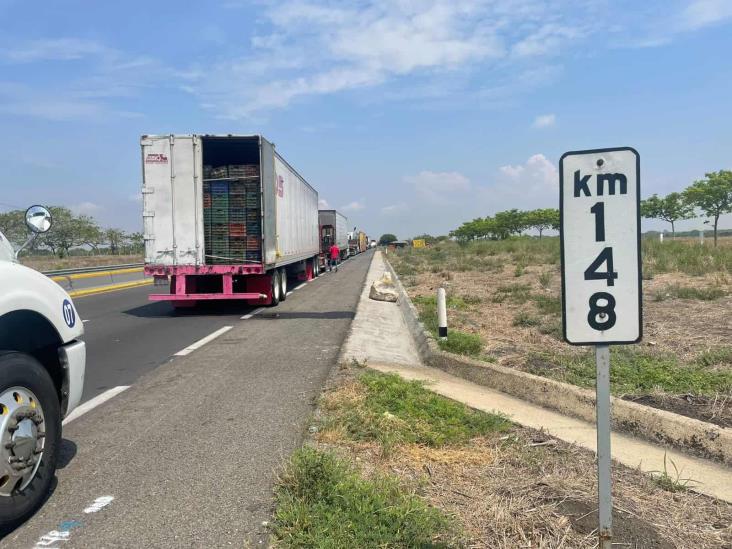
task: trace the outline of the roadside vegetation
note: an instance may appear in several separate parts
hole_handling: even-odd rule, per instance
[[[487,548],[542,547],[589,548],[596,546],[596,504],[594,455],[531,430],[515,426],[499,415],[482,413],[435,394],[419,383],[406,381],[394,375],[374,372],[355,364],[342,367],[321,397],[310,430],[313,437],[285,465],[276,490],[277,505],[272,525],[275,547],[362,547],[407,548],[466,547]],[[672,547],[724,548],[732,541],[732,506],[688,491],[694,484],[671,464],[652,478],[621,466],[613,468],[615,492],[614,541],[622,546],[655,548]]]
[[[437,324],[435,294],[438,287],[445,286],[448,296],[449,339],[439,344],[443,350],[492,362],[585,387],[594,387],[594,359],[590,349],[566,345],[562,340],[559,238],[522,236],[496,240],[485,239],[462,242],[433,239],[429,247],[422,249],[404,248],[388,257],[413,300],[426,329],[436,336]],[[716,248],[709,242],[700,246],[698,239],[644,239],[642,243],[644,286],[644,339],[640,345],[613,347],[612,390],[616,395],[726,426],[732,426],[732,322],[728,313],[732,308],[732,238],[720,237]]]
[[[22,253],[20,258],[23,263],[39,270],[47,270],[119,263],[125,263],[114,256],[126,255],[141,256],[144,248],[144,238],[141,232],[130,233],[114,227],[102,227],[91,215],[77,214],[65,207],[49,206],[52,217],[52,229],[36,238],[32,245]],[[25,210],[12,210],[7,212],[0,212],[0,230],[15,247],[19,247],[27,238],[29,233],[25,223]]]

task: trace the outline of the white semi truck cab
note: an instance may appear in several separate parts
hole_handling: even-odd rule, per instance
[[[83,325],[69,296],[61,287],[44,275],[19,263],[16,252],[6,238],[0,234],[0,535],[27,518],[44,500],[50,490],[56,467],[61,439],[61,420],[78,405],[82,394],[86,356],[85,343],[79,339],[83,334]],[[50,229],[52,220],[48,209],[34,205],[26,213],[26,223],[33,234],[21,249],[29,244],[35,236]]]

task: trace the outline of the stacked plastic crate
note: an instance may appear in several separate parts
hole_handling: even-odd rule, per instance
[[[205,251],[207,264],[223,264],[257,262],[261,262],[261,221],[259,169],[257,165],[231,165],[213,168],[209,166],[204,167],[203,203],[204,215]]]

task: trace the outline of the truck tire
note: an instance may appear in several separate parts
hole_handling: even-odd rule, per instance
[[[271,288],[270,286],[271,300],[269,306],[274,307],[278,305],[280,301],[280,295],[281,287],[279,279],[279,270],[273,270],[270,277],[271,279]]]
[[[281,302],[286,300],[287,296],[288,282],[286,269],[284,267],[279,271],[280,283],[280,300]]]
[[[45,368],[33,357],[19,352],[0,352],[0,535],[6,533],[28,518],[45,500],[49,493],[56,468],[61,437],[61,416],[59,400],[54,384]]]
[[[312,260],[312,266],[313,278],[317,278],[320,274],[320,262],[319,257],[315,256]]]

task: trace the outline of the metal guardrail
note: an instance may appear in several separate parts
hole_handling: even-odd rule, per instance
[[[90,273],[111,271],[125,269],[136,268],[140,268],[144,267],[144,263],[130,263],[132,264],[107,265],[92,267],[43,271],[42,274],[50,277],[57,276],[61,276]]]

